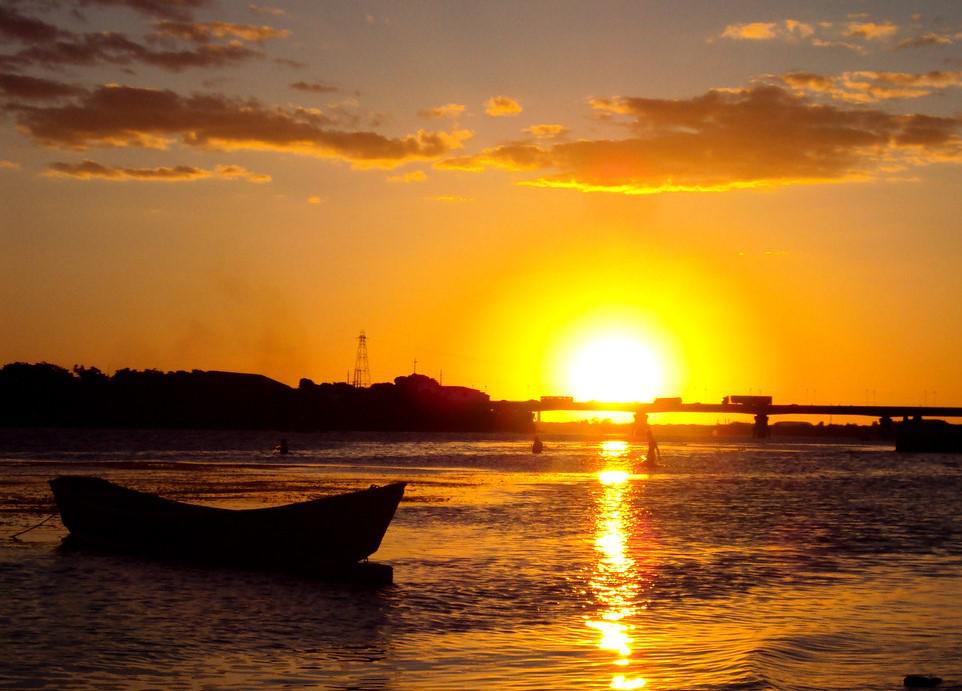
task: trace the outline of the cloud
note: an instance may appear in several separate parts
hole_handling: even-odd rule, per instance
[[[821,75],[813,73],[799,72],[773,76],[768,79],[786,86],[797,92],[828,96],[834,100],[850,103],[874,103],[889,100],[918,98],[941,92],[948,88],[962,88],[962,71],[932,71],[925,73],[912,73],[881,71],[851,71],[835,75]]]
[[[267,27],[259,27],[222,22],[194,23],[162,19],[155,24],[156,30],[150,37],[153,42],[173,38],[190,40],[201,45],[188,49],[159,49],[142,44],[122,33],[107,31],[80,33],[60,29],[43,21],[20,14],[12,9],[0,8],[0,35],[25,45],[16,53],[0,55],[0,66],[16,70],[32,66],[48,67],[143,63],[171,71],[178,71],[194,67],[221,67],[265,56],[259,51],[240,44],[238,38],[258,42],[289,33]],[[231,42],[224,44],[209,44],[210,38],[232,38]],[[197,3],[170,4],[174,10],[188,8]]]
[[[55,26],[38,19],[21,14],[12,7],[6,7],[0,6],[0,35],[20,42],[31,43],[54,40],[60,37],[63,32]]]
[[[112,32],[72,34],[63,39],[49,42],[39,42],[11,55],[2,56],[6,65],[18,68],[33,65],[40,65],[45,67],[94,65],[103,63],[125,65],[138,62],[175,72],[194,67],[221,67],[263,57],[263,53],[236,43],[226,44],[206,44],[185,50],[155,50],[130,39],[123,34]]]
[[[888,21],[882,22],[863,21],[849,22],[846,29],[842,35],[846,37],[855,37],[870,40],[876,40],[888,38],[894,35],[898,30],[898,26]]]
[[[422,170],[415,170],[403,174],[387,177],[388,182],[411,184],[409,183],[419,183],[427,180],[427,176]]]
[[[249,182],[260,184],[272,181],[271,175],[254,173],[242,166],[231,164],[223,164],[217,166],[214,171],[215,175],[218,177],[231,180],[236,179],[240,179]]]
[[[158,90],[119,86],[103,86],[69,103],[46,106],[19,104],[11,108],[21,131],[36,142],[48,146],[81,150],[93,146],[167,148],[175,139],[189,147],[216,150],[264,150],[301,154],[347,161],[358,167],[394,167],[405,162],[438,158],[460,147],[471,135],[471,131],[434,132],[422,130],[400,138],[387,137],[372,131],[352,131],[334,128],[332,119],[316,109],[271,107],[252,99],[243,100],[216,94],[196,94],[186,97],[169,90]]]
[[[962,121],[957,118],[889,114],[883,111],[821,104],[777,86],[758,86],[740,90],[714,90],[690,99],[615,98],[594,100],[591,107],[606,110],[611,117],[623,119],[634,135],[626,139],[600,139],[553,143],[515,143],[489,148],[476,155],[447,159],[435,164],[438,169],[479,170],[494,168],[535,173],[541,176],[520,182],[529,186],[612,192],[632,195],[679,191],[718,191],[869,179],[893,171],[940,161],[962,161]]]
[[[231,180],[243,180],[254,183],[266,183],[271,181],[271,176],[254,173],[241,166],[233,165],[220,165],[212,170],[183,165],[171,167],[137,168],[106,166],[91,160],[84,160],[78,164],[59,162],[50,164],[43,174],[48,177],[69,178],[83,180],[91,180],[95,179],[117,181],[181,182],[217,178]]]
[[[293,89],[305,92],[316,93],[330,93],[341,92],[338,87],[320,82],[312,82],[298,81],[290,84],[290,88]]]
[[[21,165],[19,163],[8,160],[0,160],[0,170],[15,170],[20,169]]]
[[[291,34],[290,30],[278,29],[264,25],[259,26],[226,22],[181,22],[165,20],[154,23],[154,37],[171,38],[199,43],[207,43],[214,39],[234,38],[246,41],[260,43],[268,40],[286,38]]]
[[[917,36],[906,38],[897,44],[896,49],[919,48],[934,46],[951,45],[962,38],[962,34],[950,34],[931,32],[927,32]]]
[[[193,17],[194,11],[211,5],[211,0],[70,0],[75,6],[84,7],[92,6],[107,7],[124,7],[148,16],[179,21],[190,21]]]
[[[84,89],[52,80],[34,77],[5,73],[0,73],[0,92],[4,97],[33,101],[54,100],[77,95],[84,93]]]
[[[302,69],[308,66],[306,63],[300,62],[292,59],[284,58],[274,58],[273,61],[277,64],[294,69]]]
[[[307,203],[313,205],[317,205],[321,204],[323,200],[320,196],[312,195],[307,198]]]
[[[463,104],[449,103],[437,107],[419,110],[417,114],[421,117],[432,119],[455,119],[461,116],[467,107]]]
[[[736,40],[772,40],[777,38],[776,27],[776,22],[754,22],[750,23],[734,24],[726,26],[720,37]]]
[[[822,48],[841,48],[847,50],[863,55],[868,52],[864,46],[850,42],[838,40],[829,40],[815,37],[817,38],[812,38],[811,43],[814,46]]]
[[[537,124],[524,129],[523,132],[531,135],[537,138],[552,138],[562,136],[569,132],[568,128],[559,124]]]
[[[790,18],[789,19],[728,24],[718,36],[709,39],[709,43],[717,38],[741,41],[779,41],[795,44],[803,43],[817,47],[830,48],[841,48],[862,54],[868,52],[870,44],[886,41],[898,33],[900,27],[889,21],[873,21],[866,15],[850,15],[850,21],[840,24],[828,21],[808,22]]]
[[[252,3],[248,5],[249,11],[255,14],[273,16],[286,16],[287,12],[281,8],[270,6],[259,6]]]
[[[521,113],[523,109],[518,101],[508,96],[500,95],[492,97],[485,102],[485,111],[488,116],[493,117],[510,117],[515,116]]]
[[[784,24],[786,29],[789,34],[805,39],[813,36],[816,30],[812,24],[791,19],[785,19]]]

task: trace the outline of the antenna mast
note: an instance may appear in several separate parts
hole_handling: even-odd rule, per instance
[[[370,376],[365,332],[362,330],[358,338],[358,343],[352,381],[352,385],[356,388],[366,387],[370,386]]]

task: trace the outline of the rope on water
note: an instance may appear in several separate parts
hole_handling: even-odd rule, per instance
[[[59,512],[54,512],[47,516],[43,520],[36,524],[12,535],[8,536],[8,540],[17,541],[18,537],[39,527],[44,524],[52,518],[58,515]]]

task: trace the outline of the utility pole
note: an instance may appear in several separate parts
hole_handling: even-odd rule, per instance
[[[366,387],[370,386],[370,376],[365,332],[362,330],[359,335],[352,381],[352,385],[356,388]]]

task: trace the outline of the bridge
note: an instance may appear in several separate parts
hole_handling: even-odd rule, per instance
[[[539,422],[542,411],[601,411],[634,413],[637,424],[645,424],[650,413],[702,413],[752,415],[755,422],[754,437],[768,437],[769,417],[779,415],[813,415],[862,416],[876,418],[883,429],[891,429],[895,417],[918,422],[924,417],[933,418],[962,418],[962,407],[938,406],[825,405],[805,404],[774,404],[770,396],[726,396],[722,403],[683,403],[681,398],[658,398],[651,402],[619,402],[575,401],[571,396],[544,396],[540,400],[518,401],[500,401],[495,404],[516,410],[526,410],[536,415]]]

